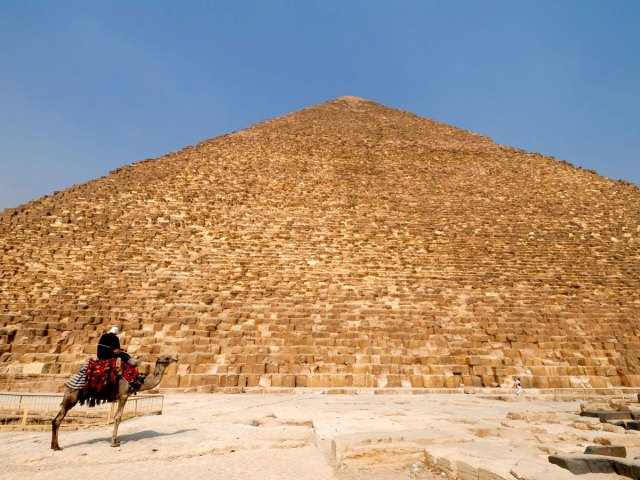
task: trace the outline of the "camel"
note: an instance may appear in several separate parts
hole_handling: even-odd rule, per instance
[[[65,389],[60,411],[52,422],[52,435],[51,448],[54,450],[61,450],[58,441],[58,430],[61,423],[69,410],[78,403],[80,390],[75,389],[65,386]],[[166,367],[170,364],[178,361],[178,355],[162,354],[158,356],[153,374],[146,375],[144,382],[139,391],[145,391],[150,390],[158,386],[164,374]],[[120,378],[118,388],[118,405],[114,420],[114,425],[111,444],[112,447],[118,447],[121,443],[117,438],[117,432],[125,405],[130,395],[128,391],[129,384],[124,379]]]

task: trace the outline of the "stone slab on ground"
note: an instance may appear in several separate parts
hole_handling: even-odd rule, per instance
[[[640,479],[640,460],[631,460],[605,456],[584,454],[582,455],[553,455],[549,456],[549,462],[568,470],[575,475],[581,475],[589,473],[603,473],[607,474],[612,473],[635,479]]]
[[[587,446],[584,452],[586,454],[597,455],[610,456],[622,458],[626,458],[626,449],[624,446],[616,445],[591,445]]]
[[[526,459],[517,461],[510,471],[510,476],[507,480],[600,480],[621,480],[621,477],[614,473],[588,473],[582,474],[577,477],[573,473],[558,466],[549,463],[544,464],[537,461],[533,461]]]
[[[612,410],[608,411],[582,411],[579,416],[588,417],[594,417],[599,418],[602,422],[614,420],[632,420],[634,417],[631,411],[617,411]]]

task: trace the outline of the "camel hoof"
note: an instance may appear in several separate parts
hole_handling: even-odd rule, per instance
[[[51,446],[52,450],[57,451],[61,451],[62,449],[61,447],[57,446],[52,446],[52,448]]]
[[[120,441],[116,441],[111,443],[111,447],[119,447],[120,445]]]

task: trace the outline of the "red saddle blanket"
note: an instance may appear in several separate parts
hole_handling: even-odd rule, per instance
[[[119,379],[122,378],[129,383],[129,393],[134,393],[139,390],[143,382],[144,378],[135,367],[124,362],[121,363],[120,370],[117,366],[117,359],[98,360],[91,358],[88,362],[86,368],[86,381],[84,385],[81,403],[85,401],[89,401],[89,406],[93,406],[97,403],[114,401],[118,399]]]

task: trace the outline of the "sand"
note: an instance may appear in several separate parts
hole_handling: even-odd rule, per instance
[[[94,480],[111,479],[118,476],[151,478],[155,480],[206,479],[247,480],[255,479],[380,480],[467,478],[549,480],[575,477],[569,472],[549,463],[546,457],[553,453],[582,453],[587,445],[608,444],[626,445],[629,458],[640,455],[640,432],[602,424],[595,419],[579,417],[580,403],[483,398],[471,395],[209,395],[166,395],[163,415],[139,417],[123,421],[119,433],[121,447],[110,448],[111,427],[88,427],[60,432],[61,451],[50,451],[50,432],[0,432],[0,478],[7,480],[85,478]],[[578,477],[584,479],[624,478],[611,474],[589,474]]]

